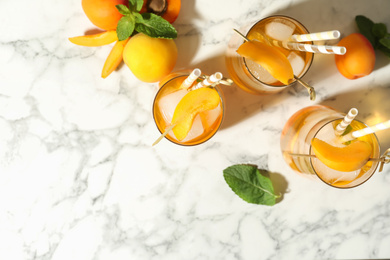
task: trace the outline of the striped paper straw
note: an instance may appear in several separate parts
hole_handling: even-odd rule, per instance
[[[340,141],[343,142],[347,142],[355,139],[359,137],[367,135],[378,131],[390,128],[390,120],[387,121],[382,123],[380,123],[371,127],[369,127],[352,132],[344,136],[340,137]]]
[[[211,86],[213,84],[218,82],[223,79],[223,77],[222,73],[218,72],[214,73],[216,74],[213,74],[209,77],[208,77],[201,82],[200,82],[196,85],[190,88],[189,90],[194,90],[202,87]]]
[[[347,127],[354,119],[357,115],[358,114],[358,110],[355,108],[351,108],[353,109],[350,109],[347,115],[343,118],[342,122],[341,122],[336,126],[335,133],[338,137],[339,136],[344,132]]]
[[[190,87],[198,78],[201,74],[201,70],[197,68],[195,68],[185,80],[182,84],[181,87],[182,89],[186,89]]]
[[[303,42],[308,41],[330,40],[334,39],[338,39],[340,37],[340,33],[338,30],[334,30],[332,31],[320,32],[316,33],[306,34],[297,34],[290,36],[289,41]]]
[[[337,46],[317,45],[307,44],[292,42],[287,41],[279,42],[281,41],[272,40],[271,43],[276,46],[285,48],[291,50],[296,50],[300,51],[316,53],[329,54],[333,54],[344,55],[346,52],[346,48],[342,46]]]

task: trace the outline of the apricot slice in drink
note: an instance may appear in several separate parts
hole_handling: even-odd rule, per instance
[[[361,168],[366,164],[370,157],[372,149],[370,144],[366,142],[358,140],[344,147],[336,147],[329,144],[315,137],[311,142],[314,153],[319,160],[327,166],[332,169],[343,172],[348,172],[357,170]]]
[[[281,82],[287,86],[294,78],[292,66],[284,54],[276,48],[261,42],[254,40],[245,42],[237,49],[237,53],[241,56],[249,59],[259,64],[270,73],[273,77]]]
[[[183,140],[186,137],[192,126],[194,119],[198,113],[213,109],[217,107],[220,102],[220,98],[218,93],[214,88],[203,87],[198,89],[188,92],[180,101],[176,107],[173,116],[171,124],[175,125],[172,130],[174,134],[179,141]]]

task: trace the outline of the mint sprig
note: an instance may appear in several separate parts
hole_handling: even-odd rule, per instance
[[[223,175],[225,180],[229,186],[240,198],[249,203],[266,205],[271,206],[276,203],[276,199],[280,197],[280,195],[275,195],[273,185],[269,177],[262,175],[257,167],[252,165],[238,164],[239,165],[234,165],[227,168],[223,171]]]
[[[388,33],[386,25],[382,23],[375,23],[368,18],[362,15],[355,16],[355,20],[359,29],[360,33],[364,35],[368,39],[372,45],[374,49],[377,49],[381,51],[390,58],[390,34]]]
[[[141,9],[143,4],[143,0],[129,0],[129,7],[122,5],[116,5],[116,7],[123,16],[119,21],[116,30],[119,41],[125,40],[131,36],[135,32],[143,33],[151,37],[156,38],[174,39],[177,38],[177,32],[175,28],[167,21],[161,17],[157,15],[150,13],[145,13],[141,14],[139,13]]]
[[[168,22],[164,19],[157,15],[150,13],[143,13],[142,16],[142,21],[140,18],[137,22],[135,26],[135,30],[139,32],[143,33],[151,37],[160,38],[158,37],[173,39],[177,37],[177,33],[173,26]]]

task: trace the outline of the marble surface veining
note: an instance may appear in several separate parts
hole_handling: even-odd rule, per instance
[[[159,135],[151,115],[151,107],[158,85],[139,82],[126,66],[122,66],[105,80],[100,77],[102,67],[112,45],[92,48],[73,45],[66,39],[95,29],[83,13],[80,0],[61,0],[11,1],[2,0],[0,6],[0,259],[14,260],[51,259],[55,260],[152,259],[357,259],[390,258],[390,165],[381,173],[377,173],[366,183],[354,189],[341,190],[298,176],[284,163],[279,146],[280,131],[288,118],[298,109],[314,104],[326,104],[346,113],[352,106],[360,109],[358,118],[371,125],[390,118],[390,60],[378,51],[375,69],[371,75],[357,80],[349,80],[338,74],[332,55],[315,55],[314,63],[304,78],[317,89],[317,100],[311,103],[304,88],[296,86],[272,96],[252,96],[235,87],[224,87],[227,105],[226,116],[222,128],[209,142],[195,147],[181,147],[164,140],[155,147],[150,146]],[[285,14],[300,20],[311,31],[340,30],[343,36],[358,31],[353,18],[360,13],[390,28],[390,1],[347,1],[195,0],[182,0],[182,11],[174,25],[178,31],[177,43],[179,55],[175,70],[198,67],[208,73],[219,71],[228,76],[223,56],[233,28],[239,28],[271,14]],[[270,171],[276,191],[284,195],[273,207],[248,204],[235,195],[224,181],[222,170],[237,163],[250,163]],[[382,151],[390,147],[390,132],[378,132]]]

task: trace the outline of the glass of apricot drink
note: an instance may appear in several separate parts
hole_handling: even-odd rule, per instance
[[[198,80],[193,83],[192,88],[183,88],[183,83],[187,78],[191,71],[181,71],[170,74],[159,83],[160,87],[155,97],[153,104],[153,117],[156,125],[161,134],[167,134],[163,137],[176,144],[186,146],[191,146],[200,144],[210,139],[218,130],[222,123],[224,115],[224,98],[221,90],[218,85],[194,89],[194,86],[207,76],[201,75]]]
[[[313,177],[321,180],[332,187],[343,188],[350,188],[358,186],[368,180],[374,173],[379,164],[380,148],[377,137],[374,133],[366,135],[345,143],[340,142],[335,133],[335,128],[344,118],[345,114],[325,106],[317,105],[304,108],[292,115],[283,128],[281,136],[281,148],[284,159],[293,170],[302,175],[308,177]],[[365,124],[357,120],[353,120],[351,124],[347,127],[343,135],[349,132],[359,130],[367,127]]]
[[[233,34],[228,44],[225,60],[231,79],[242,89],[253,94],[271,94],[276,93],[295,83],[294,75],[299,79],[304,76],[311,66],[313,59],[314,53],[289,50],[275,46],[270,46],[269,41],[275,40],[281,42],[288,39],[292,34],[308,34],[309,32],[300,22],[290,17],[279,15],[275,15],[263,19],[254,24],[240,29],[241,32],[247,31],[246,38],[251,41],[257,41],[258,44],[262,44],[264,48],[259,55],[258,50],[252,51],[248,48],[243,48],[244,39],[237,34]],[[281,74],[287,74],[285,62],[292,69],[290,79]],[[262,66],[252,58],[260,55],[263,63]],[[305,42],[311,44],[313,42]]]

